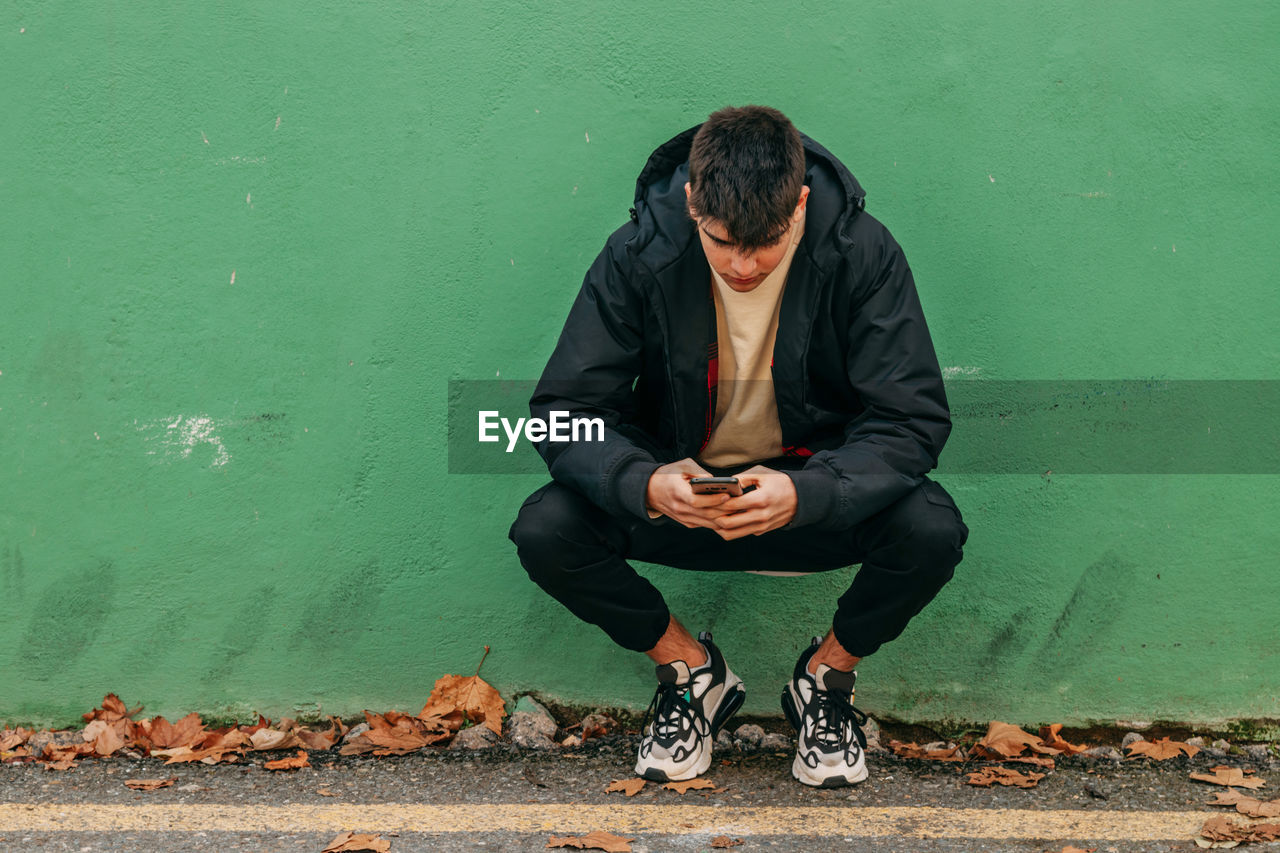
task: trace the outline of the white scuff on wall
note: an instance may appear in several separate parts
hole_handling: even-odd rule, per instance
[[[205,414],[186,416],[179,415],[143,423],[135,421],[135,428],[144,435],[144,441],[157,445],[147,451],[148,455],[163,457],[169,459],[179,458],[184,459],[190,458],[198,445],[209,445],[214,452],[210,467],[221,467],[231,461],[231,456],[218,433],[218,427],[213,419]]]
[[[942,368],[942,375],[944,379],[951,379],[961,377],[976,377],[982,375],[982,368],[975,366],[946,366]]]

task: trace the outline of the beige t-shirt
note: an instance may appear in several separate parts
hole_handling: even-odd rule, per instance
[[[771,369],[783,292],[791,262],[804,231],[804,216],[792,226],[790,242],[782,261],[758,286],[748,292],[735,292],[713,268],[711,272],[717,323],[718,354],[717,405],[710,440],[698,458],[702,464],[714,467],[727,467],[782,456],[782,439]]]

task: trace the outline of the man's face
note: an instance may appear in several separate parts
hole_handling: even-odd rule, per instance
[[[704,217],[694,218],[704,252],[711,266],[732,290],[739,292],[748,292],[759,286],[765,279],[782,261],[790,244],[792,230],[803,214],[809,191],[809,186],[802,186],[800,198],[789,224],[772,244],[744,252],[734,244],[725,227],[716,220]],[[687,197],[690,192],[690,185],[686,183],[685,188]]]

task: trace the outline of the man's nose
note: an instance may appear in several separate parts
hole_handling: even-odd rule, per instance
[[[756,263],[753,253],[746,253],[734,252],[731,257],[731,269],[737,278],[749,278],[755,273]]]

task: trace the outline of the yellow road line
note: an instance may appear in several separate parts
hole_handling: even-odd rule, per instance
[[[253,806],[196,804],[184,805],[32,804],[0,803],[0,832],[172,831],[291,832],[358,831],[424,833],[541,832],[580,833],[598,829],[624,833],[775,835],[931,838],[989,838],[1118,841],[1154,841],[1193,838],[1209,812],[1044,810],[913,807],[746,807],[673,805],[481,804],[341,803],[318,805]]]

